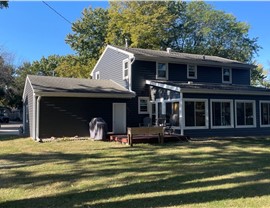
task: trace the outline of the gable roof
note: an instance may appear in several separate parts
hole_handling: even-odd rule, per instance
[[[222,84],[208,83],[200,83],[184,82],[168,81],[152,80],[148,80],[147,79],[146,84],[171,90],[186,93],[196,93],[217,94],[224,94],[245,95],[263,95],[270,96],[270,89],[261,87],[250,86],[246,85]]]
[[[210,56],[206,55],[194,54],[175,52],[171,52],[156,50],[147,49],[135,48],[128,48],[117,46],[112,46],[123,51],[125,51],[134,55],[136,59],[143,60],[161,60],[159,61],[165,60],[173,62],[183,62],[200,64],[205,65],[221,65],[231,67],[250,68],[254,68],[255,66],[253,65],[234,60],[224,58],[216,56]]]
[[[93,97],[116,98],[131,98],[135,96],[135,93],[129,91],[115,82],[111,80],[94,80],[90,79],[70,78],[44,76],[28,75],[27,80],[31,85],[34,93],[39,96],[43,96],[76,97]]]

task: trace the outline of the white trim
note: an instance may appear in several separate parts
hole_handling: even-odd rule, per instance
[[[90,75],[93,77],[93,75],[95,71],[97,66],[98,66],[104,55],[108,49],[112,49],[118,52],[128,55],[130,59],[134,58],[134,54],[118,48],[114,47],[110,45],[107,45],[99,59],[92,71]]]
[[[142,97],[138,97],[138,114],[147,114],[151,113],[149,112],[150,108],[149,106],[150,102],[149,101],[149,97],[144,97],[140,96]],[[147,102],[147,111],[145,112],[146,111],[141,111],[140,104],[141,106],[141,100],[146,100]]]
[[[22,97],[25,102],[25,100],[26,92],[25,92],[28,81],[31,88],[33,93],[34,93],[34,90],[28,75],[27,75],[24,87],[23,96]]]
[[[181,91],[180,95],[179,106],[179,122],[181,135],[184,135],[184,112],[183,108],[184,110],[183,99],[183,94]]]
[[[195,64],[187,64],[187,78],[190,79],[197,79],[197,65]],[[195,76],[194,77],[190,76],[189,75],[189,68],[190,66],[194,66],[195,74]]]
[[[40,126],[39,128],[40,120],[40,104],[41,96],[38,96],[37,98],[36,105],[37,103],[36,107],[37,105],[36,114],[36,141],[40,141],[39,138],[39,132]]]
[[[204,99],[190,98],[185,98],[187,99],[183,99],[183,111],[184,119],[185,117],[186,119],[186,115],[185,102],[204,102],[205,104],[205,126],[191,126],[193,127],[186,126],[185,121],[185,119],[184,120],[183,118],[184,129],[209,129],[209,120],[208,103],[208,99]]]
[[[262,117],[261,104],[265,103],[270,105],[270,101],[268,100],[269,101],[265,100],[261,100],[259,101],[259,105],[260,119],[259,117],[260,121],[260,127],[264,128],[269,127],[270,127],[270,123],[268,124],[262,124]],[[269,113],[270,115],[270,112]]]
[[[162,62],[156,61],[156,79],[167,80],[168,80],[168,76],[169,72],[168,63],[166,62]],[[166,77],[159,77],[158,74],[158,64],[165,64],[166,68]]]
[[[222,83],[226,83],[231,84],[232,82],[232,68],[226,67],[222,67]],[[231,80],[227,81],[224,81],[224,69],[229,69],[230,73],[229,79]]]
[[[96,71],[98,72],[95,72],[95,80],[99,80],[100,78],[100,71]]]
[[[151,85],[153,86],[162,88],[167,89],[174,91],[180,92],[181,90],[181,88],[179,87],[174,86],[166,84],[159,83],[148,80],[146,80],[146,84]]]
[[[35,140],[36,140],[36,96],[34,92],[33,95],[33,107],[32,105],[33,109],[32,120],[32,125],[31,123],[32,127],[32,139]]]
[[[235,100],[235,128],[256,128],[257,124],[256,126],[256,101],[254,100]],[[253,125],[238,125],[237,122],[237,103],[252,103],[253,111]]]
[[[128,58],[126,60],[125,58],[122,62],[122,79],[124,80],[128,80],[130,75],[129,72],[130,74],[130,62]],[[127,71],[127,76],[125,75],[125,71]],[[126,62],[127,64],[127,69],[125,66]]]
[[[210,116],[211,129],[219,129],[234,128],[234,121],[233,104],[233,100],[231,99],[210,99]],[[223,103],[227,102],[228,103],[229,101],[230,105],[230,123],[232,123],[228,126],[214,126],[213,123],[213,118],[212,103],[214,102]]]

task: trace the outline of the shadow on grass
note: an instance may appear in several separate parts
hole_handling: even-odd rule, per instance
[[[48,163],[65,163],[74,165],[69,172],[58,174],[46,174],[37,176],[29,174],[29,172],[18,169],[13,170],[13,175],[7,176],[0,176],[1,183],[0,188],[7,188],[11,185],[16,186],[32,183],[32,188],[55,182],[73,183],[78,179],[92,180],[92,177],[109,177],[113,179],[117,176],[126,173],[126,177],[115,179],[116,188],[111,184],[104,184],[100,187],[94,187],[98,190],[86,190],[61,193],[57,195],[0,202],[0,207],[160,207],[175,206],[209,202],[221,200],[265,196],[270,195],[269,177],[270,173],[270,152],[266,150],[270,143],[269,139],[243,140],[229,140],[187,143],[177,146],[171,144],[163,146],[138,146],[134,148],[124,148],[111,150],[111,155],[106,155],[106,148],[84,154],[72,154],[57,152],[37,155],[25,154],[0,155],[1,160],[32,166]],[[174,151],[179,149],[179,153],[186,148],[194,150],[187,153],[177,154]],[[208,152],[203,152],[198,149],[205,147],[212,149]],[[251,147],[262,148],[256,151],[246,151]],[[79,163],[87,159],[87,163],[83,163],[87,168],[81,167]],[[246,175],[236,175],[241,172],[251,173]],[[218,187],[227,184],[236,184],[232,186]],[[139,174],[150,173],[143,178]],[[212,179],[217,176],[226,176],[219,178]],[[238,147],[237,151],[232,147]],[[163,150],[163,154],[158,153]],[[118,154],[114,155],[115,150]]]

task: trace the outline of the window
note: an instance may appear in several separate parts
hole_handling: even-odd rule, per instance
[[[232,83],[232,79],[231,68],[222,68],[222,82],[225,83]]]
[[[185,127],[186,129],[191,128],[208,128],[208,111],[207,100],[185,100],[184,108],[185,122]]]
[[[95,74],[95,79],[98,80],[100,79],[100,72],[98,70]]]
[[[187,65],[187,78],[192,79],[197,79],[197,66],[195,65]]]
[[[236,127],[254,127],[256,126],[255,121],[256,116],[255,115],[255,101],[237,101],[235,102],[236,108]]]
[[[123,61],[123,80],[130,78],[129,77],[129,61],[130,60],[126,59],[124,60]]]
[[[156,78],[159,79],[168,79],[168,64],[166,63],[157,63],[156,68]]]
[[[147,97],[138,97],[138,113],[141,114],[149,114],[149,98]]]
[[[265,101],[261,101],[260,104],[260,125],[264,127],[270,127],[270,102],[268,101],[269,102]]]
[[[231,100],[226,100],[222,101],[216,100],[211,100],[211,117],[212,115],[211,123],[211,127],[214,128],[229,128],[233,127],[233,105]]]

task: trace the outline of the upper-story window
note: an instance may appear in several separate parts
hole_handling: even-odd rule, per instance
[[[124,60],[123,61],[123,80],[128,79],[129,75],[129,61],[130,60],[126,59]]]
[[[161,63],[157,62],[156,67],[156,78],[159,79],[168,79],[168,64],[166,63]]]
[[[100,79],[100,72],[98,70],[95,74],[95,79],[98,80]]]
[[[187,78],[190,79],[197,79],[197,67],[198,66],[194,65],[189,64],[188,66],[187,64]]]
[[[231,68],[222,68],[222,82],[225,83],[232,83],[232,72]]]

